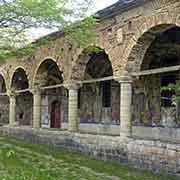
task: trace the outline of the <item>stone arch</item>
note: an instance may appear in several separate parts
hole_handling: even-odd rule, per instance
[[[14,69],[12,74],[10,78],[10,88],[13,88],[14,90],[27,89],[29,88],[29,80],[26,69],[24,68],[25,67],[19,66]]]
[[[62,83],[63,79],[63,75],[63,71],[60,64],[53,58],[52,57],[48,57],[46,58],[41,61],[40,61],[35,70],[33,77],[32,83],[32,87],[36,86],[38,83],[39,78],[42,78],[40,77],[36,77],[41,74],[42,75],[40,71],[44,72],[42,71],[44,70],[40,70],[43,68],[41,67],[47,64],[45,63],[49,63],[48,62],[52,64],[57,72],[59,73],[58,76],[59,74],[59,78],[62,78],[62,79],[59,79]],[[47,70],[46,68],[45,71]]]
[[[171,43],[173,44],[172,40],[174,36],[170,36],[168,32],[172,32],[170,34],[176,30],[178,31],[179,27],[179,19],[177,14],[165,14],[164,17],[159,15],[144,19],[141,23],[142,25],[138,26],[135,32],[129,40],[123,55],[123,59],[126,64],[126,68],[130,73],[145,70],[170,66],[174,66],[175,65],[166,65],[166,61],[174,60],[173,64],[174,64],[176,60],[174,57],[165,58],[163,57],[173,55],[172,51],[169,54],[165,51]],[[144,125],[163,125],[162,119],[164,119],[164,110],[162,109],[168,110],[162,105],[164,101],[163,98],[169,98],[161,95],[161,86],[167,86],[163,83],[169,83],[168,79],[169,80],[176,81],[172,79],[176,79],[176,74],[172,73],[165,74],[161,73],[158,74],[143,76],[137,79],[134,79],[133,86],[134,84],[134,92],[133,99],[134,97],[133,114],[133,119],[135,124],[141,123]],[[166,47],[161,45],[165,45],[166,41],[168,43]],[[173,114],[171,119],[175,119]],[[172,106],[172,110],[174,113],[174,109]],[[164,50],[163,53],[159,50]],[[171,38],[166,39],[167,36]],[[163,63],[160,63],[162,59]],[[178,42],[179,45],[179,39]]]
[[[156,37],[157,34],[176,26],[179,26],[180,22],[177,14],[169,13],[162,13],[157,15],[143,19],[141,24],[137,29],[131,39],[129,40],[124,52],[124,54],[122,58],[126,63],[126,67],[129,72],[138,71],[141,69],[141,65],[145,54],[147,50],[153,41]]]
[[[0,73],[0,93],[4,93],[8,90],[7,89],[6,79],[3,73]]]
[[[79,54],[76,59],[72,64],[72,67],[70,79],[73,80],[80,80],[80,81],[84,79],[86,69],[87,65],[90,60],[93,53],[98,53],[98,51],[103,51],[106,55],[111,65],[112,69],[112,70],[113,71],[113,65],[111,60],[110,57],[109,53],[102,47],[98,46],[92,46],[94,45],[90,46],[82,50]],[[114,72],[111,73],[114,74],[112,73]]]
[[[119,109],[120,111],[119,104],[119,94],[120,90],[119,88],[119,84],[113,80],[105,80],[102,82],[83,83],[83,84],[78,93],[78,99],[79,119],[80,123],[110,123],[108,124],[115,123],[119,124]],[[98,46],[91,46],[82,51],[79,57],[76,62],[74,62],[72,70],[71,79],[79,81],[95,79],[113,76],[114,72],[112,62],[110,59],[110,55],[106,52],[104,48],[103,49]]]
[[[28,126],[32,125],[32,120],[33,108],[32,110],[33,98],[32,93],[28,90],[29,88],[29,79],[27,74],[27,70],[22,66],[19,66],[14,68],[10,77],[10,88],[9,90],[13,92],[14,90],[15,92],[15,102],[16,102],[15,115],[16,123],[21,126],[21,125],[25,125]],[[16,93],[17,90],[27,90],[29,91],[18,93]]]

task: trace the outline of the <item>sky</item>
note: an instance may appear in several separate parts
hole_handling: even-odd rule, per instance
[[[103,9],[117,2],[119,0],[94,0],[94,5],[95,7],[93,11],[94,11],[94,13],[98,11],[99,10]],[[29,34],[28,32],[28,36],[30,40],[31,41],[32,41],[39,38],[39,37],[43,36],[47,34],[48,34],[50,33],[46,30],[42,29],[39,29],[38,32],[36,28],[35,30],[31,30]]]
[[[100,10],[104,8],[109,6],[118,1],[119,0],[94,0],[95,2],[95,8],[96,10]]]

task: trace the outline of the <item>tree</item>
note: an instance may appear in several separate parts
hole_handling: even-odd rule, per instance
[[[177,84],[170,83],[168,86],[162,87],[161,91],[165,91],[168,92],[168,91],[173,93],[174,94],[171,99],[172,99],[172,104],[176,105],[179,101],[180,103],[180,83],[175,83]]]
[[[91,9],[93,4],[93,0],[0,0],[0,58],[8,58],[6,57],[12,55],[23,45],[21,44],[28,41],[26,36],[27,30],[34,28],[42,28],[56,30],[63,30],[67,37],[73,41],[79,44],[84,44],[88,42],[88,39],[95,35],[92,33],[91,28],[95,25],[96,21],[94,17],[88,15]]]

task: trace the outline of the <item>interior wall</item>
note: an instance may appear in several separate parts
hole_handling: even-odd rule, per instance
[[[9,122],[9,97],[7,96],[0,96],[0,124],[8,124]]]
[[[20,125],[25,125],[29,126],[32,125],[33,113],[33,98],[32,94],[28,93],[27,94],[23,94],[16,97],[16,120],[19,124]]]
[[[159,124],[160,126],[161,116],[161,106],[160,87],[160,77],[156,75],[153,75],[149,76],[143,77],[138,80],[136,80],[134,84],[133,103],[133,124],[136,125],[141,125],[150,126],[154,124],[158,125]]]
[[[81,89],[80,103],[79,114],[79,118],[81,123],[102,123],[119,124],[120,120],[120,89],[119,84],[113,81],[111,87],[111,106],[109,107],[103,107],[102,100],[102,86],[100,89],[100,83],[96,83],[84,85],[83,86]]]
[[[180,107],[179,102],[176,106],[172,104],[171,106],[164,106],[162,103],[161,88],[161,83],[162,77],[171,75],[176,76],[177,81],[180,73],[178,72],[174,73],[166,73],[157,75],[153,75],[142,77],[140,79],[135,81],[134,85],[133,102],[133,124],[136,125],[154,126],[175,127],[179,127]]]

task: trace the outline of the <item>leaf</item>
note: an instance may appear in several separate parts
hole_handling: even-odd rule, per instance
[[[15,156],[15,151],[11,150],[9,150],[6,154],[7,158],[11,158],[14,154]]]

